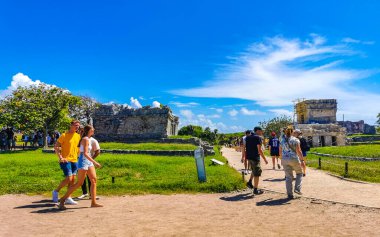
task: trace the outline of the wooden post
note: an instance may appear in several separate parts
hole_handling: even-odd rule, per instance
[[[244,184],[245,182],[245,175],[244,171],[240,172],[242,173],[242,178]]]
[[[321,169],[321,157],[319,157],[319,167],[317,168]]]
[[[112,183],[115,183],[115,177],[112,176]]]
[[[345,177],[348,177],[348,162],[345,162]]]

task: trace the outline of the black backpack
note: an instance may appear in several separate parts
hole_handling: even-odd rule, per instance
[[[300,138],[300,146],[302,151],[309,151],[310,149],[310,147],[308,143],[305,138],[301,137],[303,138]]]

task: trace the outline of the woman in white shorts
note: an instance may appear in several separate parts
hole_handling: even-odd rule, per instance
[[[67,208],[64,205],[65,200],[77,189],[82,186],[87,174],[91,181],[91,187],[90,191],[91,197],[91,207],[102,207],[102,205],[96,202],[96,182],[97,180],[95,167],[99,168],[102,166],[98,162],[91,158],[91,153],[92,147],[90,141],[89,143],[90,138],[94,133],[94,129],[90,124],[84,127],[83,135],[80,142],[80,155],[78,161],[78,174],[77,183],[68,190],[64,196],[60,200],[59,209],[63,210]]]

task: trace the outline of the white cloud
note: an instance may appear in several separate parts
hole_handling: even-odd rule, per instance
[[[191,120],[192,120],[194,116],[193,112],[190,110],[180,110],[180,114],[186,118],[184,119]]]
[[[215,114],[211,115],[207,115],[208,118],[220,118],[222,117],[218,114]]]
[[[348,37],[344,38],[342,40],[343,43],[354,44],[361,44],[372,45],[376,42],[372,41],[363,41],[355,39]]]
[[[234,125],[232,126],[230,126],[230,130],[233,132],[240,132],[244,131],[244,128],[242,126],[238,126]]]
[[[160,104],[161,105],[158,101],[153,101],[152,106],[154,108],[160,108]]]
[[[294,113],[295,112],[287,110],[285,109],[270,109],[269,111],[277,115],[277,116],[281,116],[283,115],[292,117]]]
[[[130,98],[130,103],[132,108],[142,108],[142,106],[138,100],[139,99],[136,99],[133,97]]]
[[[222,113],[223,111],[223,109],[219,109],[221,108],[215,110],[219,113]]]
[[[171,101],[173,102],[169,102],[169,104],[172,104],[179,108],[188,107],[194,107],[199,105],[199,103],[194,102],[190,102],[186,103]]]
[[[248,109],[244,107],[242,108],[241,108],[240,112],[244,115],[250,115],[248,116],[257,115],[265,115],[265,113],[257,110],[248,110]]]
[[[202,87],[172,91],[174,94],[193,97],[224,98],[236,98],[254,101],[262,107],[274,107],[279,108],[292,105],[292,101],[297,98],[316,99],[337,99],[339,112],[344,112],[349,120],[369,119],[369,123],[374,122],[378,112],[378,104],[380,100],[380,94],[368,92],[366,88],[359,88],[354,84],[358,81],[368,77],[375,73],[375,70],[359,70],[343,67],[346,59],[350,60],[358,54],[346,44],[326,44],[327,40],[317,35],[313,34],[310,39],[303,41],[299,39],[288,39],[281,37],[268,38],[263,41],[251,45],[246,52],[242,53],[216,75],[212,81],[205,82]],[[237,111],[231,114],[236,116]]]
[[[193,114],[191,110],[182,110],[181,109],[180,114],[184,117],[180,119],[180,127],[188,125],[195,125],[203,127],[203,128],[208,127],[212,130],[217,129],[221,132],[225,132],[228,128],[224,123],[220,122],[216,122],[212,121],[209,117],[203,114],[199,114],[196,116]]]
[[[347,43],[359,43],[362,41],[348,37],[345,38],[344,39],[343,37],[342,42]]]
[[[42,82],[38,80],[34,81],[28,76],[23,74],[24,73],[16,73],[12,78],[12,80],[10,86],[7,87],[7,89],[3,90],[0,91],[0,98],[9,95],[15,90],[19,87],[26,87],[34,85],[38,85]]]
[[[238,111],[234,109],[233,109],[229,111],[228,114],[233,117],[235,117],[238,113]]]

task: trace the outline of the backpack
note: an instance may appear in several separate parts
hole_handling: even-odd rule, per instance
[[[301,137],[303,138],[300,138],[300,146],[302,151],[309,151],[310,149],[310,147],[308,143],[305,138]]]

